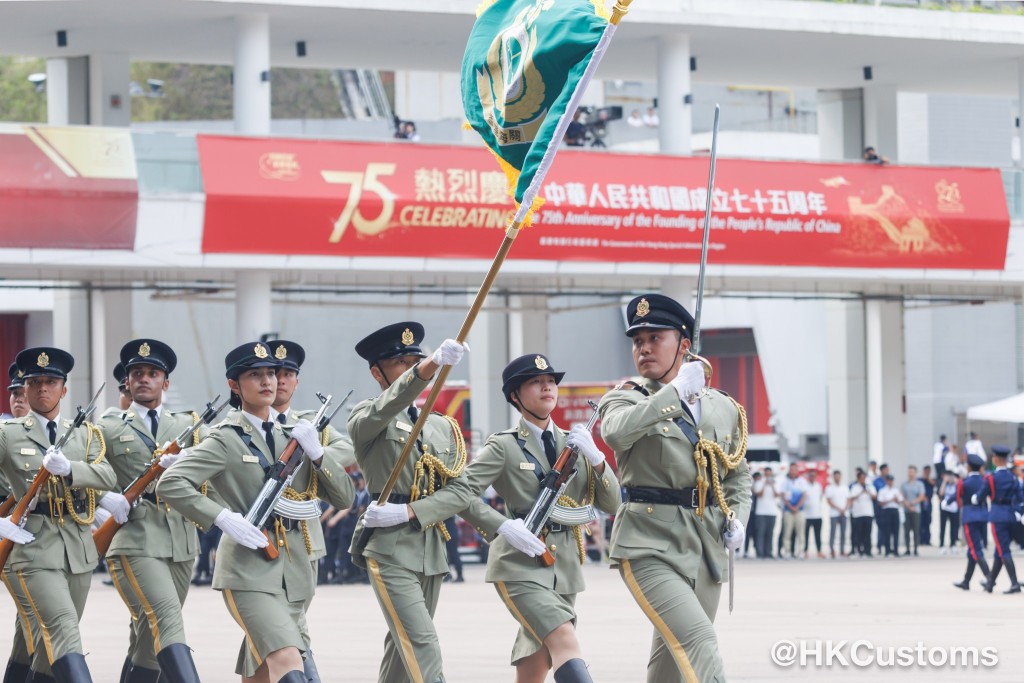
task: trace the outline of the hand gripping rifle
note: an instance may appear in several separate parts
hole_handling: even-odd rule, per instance
[[[44,467],[40,468],[24,496],[19,500],[12,513],[10,521],[24,528],[30,509],[34,507],[42,489],[52,475]],[[95,409],[95,405],[105,386],[105,381],[100,387],[86,408],[78,407],[76,416],[71,425],[52,447],[56,451],[60,451],[74,433],[76,429],[82,425]],[[4,567],[14,545],[13,541],[7,538],[0,540],[0,571]]]
[[[208,404],[199,421],[187,428],[163,450],[158,450],[156,455],[176,454],[187,447],[188,442],[202,426],[211,424],[220,412],[229,404],[227,399],[219,405],[213,406],[219,400],[219,395]],[[123,494],[132,507],[136,506],[148,487],[161,475],[165,468],[161,467],[158,458],[141,474],[124,489]],[[116,532],[123,526],[111,516],[97,529],[92,533],[99,555],[105,555]]]
[[[277,512],[291,519],[311,519],[318,518],[321,512],[317,501],[289,501],[282,498],[284,491],[291,483],[302,464],[302,452],[297,440],[293,437],[287,443],[280,457],[267,472],[265,484],[244,519],[263,531],[269,543],[262,549],[267,560],[276,560],[280,554],[265,526],[272,513]],[[327,413],[333,397],[329,395],[316,394],[322,404],[314,419],[313,423],[318,433],[323,431],[355,390],[351,390],[329,416]]]
[[[586,506],[579,508],[568,508],[557,505],[557,501],[577,472],[574,467],[579,454],[578,448],[567,446],[563,448],[554,465],[542,481],[539,494],[531,510],[524,520],[525,525],[530,532],[540,537],[549,520],[568,525],[587,524],[595,518],[592,506]],[[540,565],[550,567],[555,561],[549,550],[545,549],[544,553],[538,558]],[[587,401],[595,411],[586,425],[587,432],[592,430],[598,417],[598,406],[592,401]]]

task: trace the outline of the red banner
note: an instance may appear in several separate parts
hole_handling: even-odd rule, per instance
[[[207,197],[203,252],[471,258],[492,259],[512,209],[503,175],[485,149],[404,143],[364,143],[199,136],[198,144]],[[756,161],[725,159],[719,161],[710,238],[711,262],[719,264],[840,267],[1003,269],[1010,222],[998,170]],[[697,263],[700,257],[708,159],[613,154],[570,150],[560,152],[541,194],[546,199],[534,226],[521,232],[509,258],[611,262]]]
[[[0,248],[97,249],[134,249],[138,194],[136,169],[130,132],[126,129],[40,127],[4,125],[0,129]]]

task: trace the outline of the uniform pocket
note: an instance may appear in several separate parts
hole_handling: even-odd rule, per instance
[[[634,548],[642,548],[663,551],[669,547],[673,533],[673,528],[678,516],[678,506],[630,502],[626,504],[616,519],[612,540],[615,545]]]

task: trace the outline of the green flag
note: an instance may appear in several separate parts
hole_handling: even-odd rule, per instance
[[[507,175],[517,204],[533,203],[540,182],[575,110],[612,31],[603,0],[495,0],[484,4],[470,36],[462,64],[462,98],[467,119],[498,159]]]

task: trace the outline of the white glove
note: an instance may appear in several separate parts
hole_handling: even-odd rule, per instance
[[[703,363],[697,361],[684,363],[681,367],[676,377],[671,382],[677,393],[680,399],[692,404],[696,402],[694,398],[703,390],[706,385]]]
[[[215,525],[222,529],[224,533],[242,546],[252,549],[264,548],[268,543],[267,538],[257,527],[250,523],[240,514],[225,508],[217,516],[214,521]]]
[[[441,344],[434,352],[431,359],[436,365],[449,365],[453,366],[459,363],[463,357],[465,352],[470,350],[468,343],[460,343],[453,339],[446,339]]]
[[[971,499],[972,506],[973,505],[978,505],[978,494],[972,494]]]
[[[53,475],[62,476],[68,476],[71,472],[71,463],[60,450],[55,450],[54,446],[50,446],[46,452],[43,459],[42,464],[45,469]]]
[[[592,467],[596,467],[605,461],[605,455],[597,448],[592,435],[585,425],[577,424],[571,428],[570,434],[567,440],[567,445],[571,447],[576,447],[584,456]]]
[[[163,469],[167,469],[183,458],[188,454],[188,449],[181,449],[177,454],[166,453],[161,456],[159,460],[159,466]]]
[[[94,518],[92,526],[97,529],[101,526],[112,516],[111,513],[101,507],[97,507],[94,512]]]
[[[375,502],[371,502],[367,508],[364,517],[364,526],[374,528],[395,526],[409,521],[408,508],[406,504],[385,503],[384,505],[379,505]]]
[[[124,524],[128,521],[128,517],[131,509],[131,505],[124,496],[119,493],[111,491],[105,493],[98,503],[100,507],[110,512],[118,524]]]
[[[1024,524],[1024,516],[1023,514],[1019,512],[1015,512],[1015,517],[1018,523],[1020,523]]]
[[[730,550],[738,551],[742,548],[745,538],[745,526],[737,520],[734,521],[732,530],[726,529],[723,534],[723,540],[726,548]]]
[[[523,520],[517,518],[508,520],[502,523],[497,531],[516,549],[531,557],[535,557],[544,553],[546,546],[541,540],[527,529]]]
[[[292,438],[296,439],[303,451],[313,462],[317,462],[324,456],[324,449],[320,442],[320,435],[312,424],[307,420],[299,420],[292,429],[290,434]]]
[[[34,535],[11,521],[6,517],[0,517],[0,538],[8,539],[17,544],[26,544],[35,540]]]

